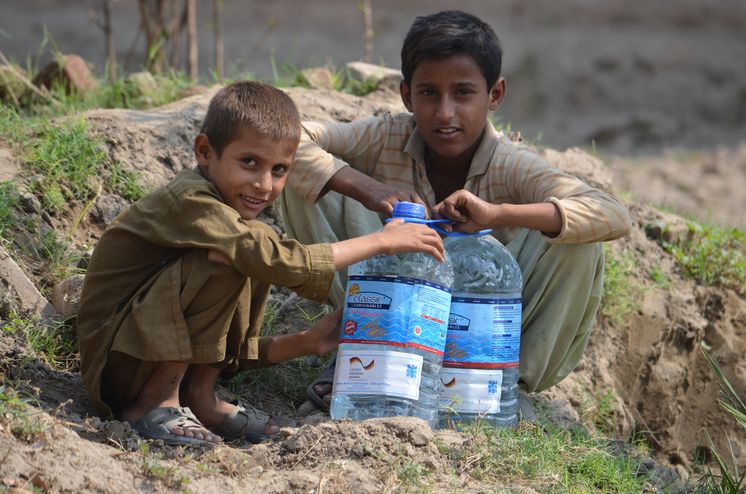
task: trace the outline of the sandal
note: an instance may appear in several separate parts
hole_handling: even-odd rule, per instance
[[[329,412],[330,407],[329,403],[325,402],[323,398],[316,393],[315,386],[322,384],[333,384],[336,361],[336,354],[329,362],[327,366],[307,388],[307,395],[309,399],[314,405],[317,408],[324,411]]]
[[[224,419],[222,423],[210,429],[213,433],[221,436],[227,441],[231,441],[240,439],[244,439],[254,444],[273,439],[274,435],[265,433],[266,428],[269,423],[281,427],[298,425],[293,420],[278,416],[271,416],[265,412],[257,408],[247,404],[242,406],[237,404],[235,409]]]
[[[135,422],[130,422],[131,427],[144,438],[162,440],[165,444],[178,446],[183,445],[193,446],[214,445],[215,443],[205,440],[172,433],[171,430],[178,427],[186,430],[195,429],[207,431],[206,427],[196,418],[188,407],[163,407],[154,409]]]

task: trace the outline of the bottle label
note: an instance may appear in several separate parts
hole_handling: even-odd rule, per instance
[[[334,393],[354,395],[359,394],[371,394],[391,396],[415,400],[419,400],[419,390],[423,360],[422,356],[414,354],[392,351],[348,349],[339,349],[337,357],[334,380]]]
[[[444,286],[413,278],[397,276],[368,276],[356,275],[349,278],[342,322],[340,343],[382,344],[402,347],[406,346],[415,347],[442,356],[445,344],[451,297],[450,290]]]
[[[473,369],[443,368],[441,372],[441,381],[443,385],[439,401],[440,410],[445,411],[480,414],[491,414],[500,412],[500,402],[503,371],[498,369]]]
[[[497,298],[493,296],[457,293],[453,295],[443,365],[449,367],[486,368],[501,368],[517,366],[519,362],[522,303],[520,297]]]

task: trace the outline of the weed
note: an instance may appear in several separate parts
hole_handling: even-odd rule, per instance
[[[717,466],[719,474],[708,467],[705,475],[700,482],[706,492],[729,494],[741,494],[746,491],[746,472],[739,471],[738,463],[732,450],[731,454],[731,464],[729,465],[715,446],[708,432],[706,433],[710,447],[710,452]],[[709,348],[702,342],[700,348],[706,360],[715,373],[720,387],[720,397],[718,402],[723,409],[733,416],[746,435],[746,405],[730,382],[722,372],[719,366],[709,353]]]
[[[580,418],[583,423],[589,423],[593,425],[595,429],[607,435],[613,435],[616,431],[616,424],[619,422],[618,411],[615,405],[617,401],[617,396],[613,388],[608,388],[590,391],[584,390],[577,394],[581,397],[579,410]]]
[[[35,440],[44,430],[44,425],[40,418],[38,411],[33,411],[29,404],[32,400],[31,398],[23,397],[15,390],[9,386],[3,379],[0,383],[0,425],[7,427],[14,436],[20,439],[27,441]]]
[[[151,452],[148,444],[141,442],[139,445],[139,450],[142,455],[142,461],[141,466],[143,472],[148,478],[162,482],[167,487],[185,489],[190,480],[190,478],[182,474],[177,467],[162,462],[161,455]]]
[[[590,492],[641,493],[648,485],[645,479],[637,476],[632,461],[626,458],[617,458],[608,452],[603,441],[591,438],[587,434],[559,429],[550,429],[546,432],[540,425],[524,423],[516,429],[491,427],[483,422],[476,422],[463,427],[468,440],[460,445],[440,449],[455,464],[457,476],[466,475],[476,480],[502,486],[518,483],[525,479],[531,479],[533,488],[538,491],[565,492]]]
[[[0,239],[5,239],[6,235],[5,231],[13,225],[13,220],[12,215],[16,207],[20,201],[20,195],[15,186],[11,181],[0,181]]]
[[[45,364],[54,369],[69,371],[77,371],[79,367],[78,342],[73,327],[64,321],[56,321],[46,324],[37,319],[22,319],[15,314],[11,313],[9,319],[5,321],[4,331],[23,335],[26,339],[30,351]]]
[[[652,281],[659,287],[664,289],[671,287],[671,278],[663,272],[660,266],[656,266],[650,271],[649,275]]]
[[[720,286],[733,289],[740,293],[746,293],[746,233],[736,229],[723,228],[701,224],[690,220],[688,227],[689,233],[687,238],[670,242],[662,242],[663,248],[672,254],[687,275],[706,285]]]
[[[640,303],[643,292],[643,287],[635,278],[633,274],[634,260],[631,254],[625,252],[620,255],[612,255],[607,244],[604,244],[605,256],[605,264],[603,294],[601,309],[601,314],[613,325],[617,327],[623,325],[626,318]]]

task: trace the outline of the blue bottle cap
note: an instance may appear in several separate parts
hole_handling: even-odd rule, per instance
[[[399,202],[394,205],[392,216],[394,218],[407,218],[424,219],[425,215],[425,209],[423,205],[410,202]]]

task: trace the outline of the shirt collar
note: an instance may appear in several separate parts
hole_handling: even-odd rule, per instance
[[[489,120],[487,120],[483,136],[472,160],[467,178],[483,174],[486,172],[496,147],[504,135],[502,132],[497,131]],[[424,163],[424,158],[426,143],[415,125],[411,134],[403,150],[418,164]]]

